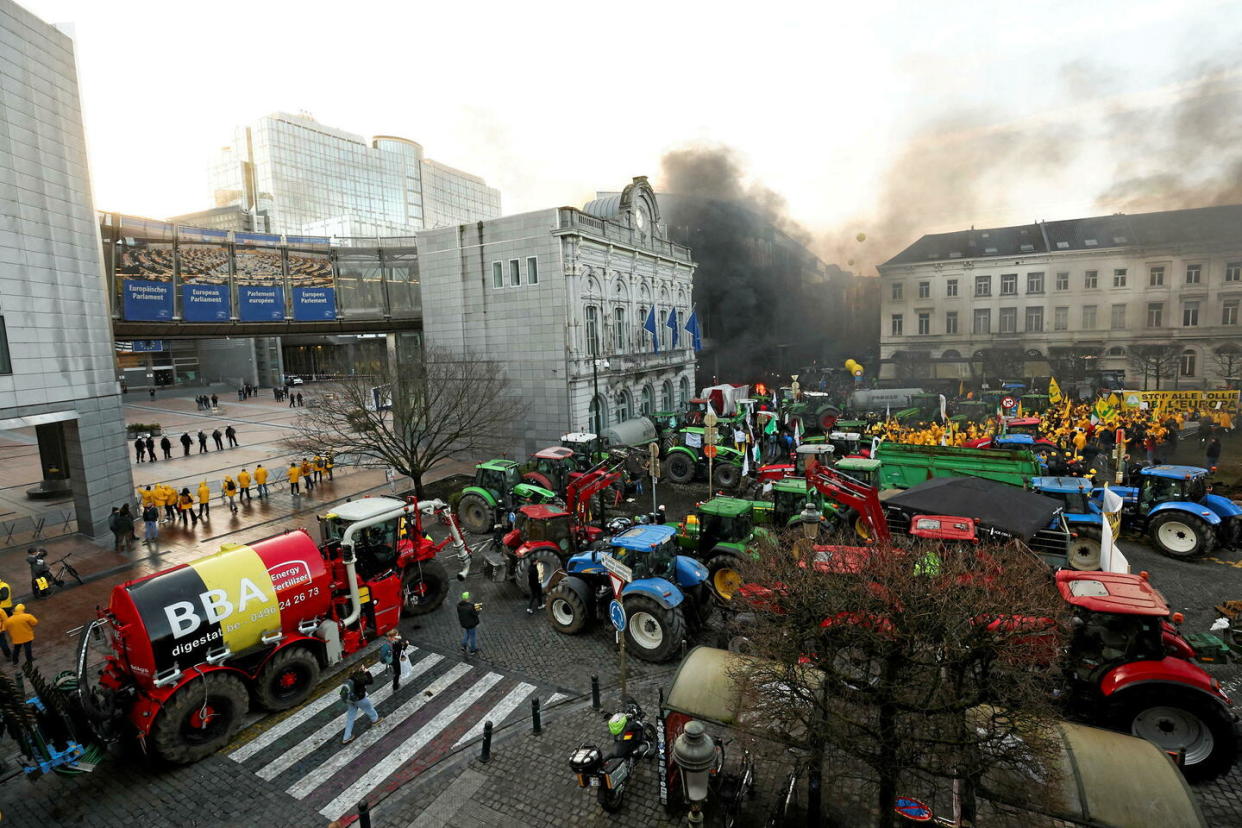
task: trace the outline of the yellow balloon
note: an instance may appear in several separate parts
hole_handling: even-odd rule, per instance
[[[860,231],[856,236],[856,240],[861,243],[866,240],[866,234]]]

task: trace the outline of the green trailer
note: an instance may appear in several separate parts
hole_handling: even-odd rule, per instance
[[[878,486],[882,489],[897,488],[905,489],[935,477],[981,477],[1019,487],[1025,486],[1030,479],[1042,473],[1038,458],[1030,451],[1008,451],[992,449],[977,449],[947,446],[930,446],[883,442],[879,446],[876,459],[880,461]]]

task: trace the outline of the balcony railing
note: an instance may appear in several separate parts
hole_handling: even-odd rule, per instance
[[[571,208],[564,208],[559,211],[558,226],[559,230],[574,230],[608,241],[615,242],[650,251],[681,262],[692,263],[693,259],[689,248],[664,239],[644,236],[633,228],[614,222],[588,215]]]

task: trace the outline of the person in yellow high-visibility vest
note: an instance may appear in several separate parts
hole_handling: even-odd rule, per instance
[[[287,476],[289,481],[291,494],[300,495],[300,488],[301,466],[295,461],[291,461],[291,465],[287,471]]]
[[[267,482],[269,473],[267,468],[258,463],[254,472],[254,479],[258,492],[259,498],[264,498],[268,495]]]
[[[207,482],[203,479],[197,487],[198,504],[198,516],[205,520],[209,518],[211,493],[210,488]]]
[[[239,500],[251,501],[251,497],[250,490],[251,476],[247,469],[243,468],[238,475],[237,480],[239,491]]]

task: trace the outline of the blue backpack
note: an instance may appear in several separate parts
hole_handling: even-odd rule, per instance
[[[391,665],[393,661],[393,649],[391,643],[386,640],[381,644],[380,653],[380,661],[386,665]]]

